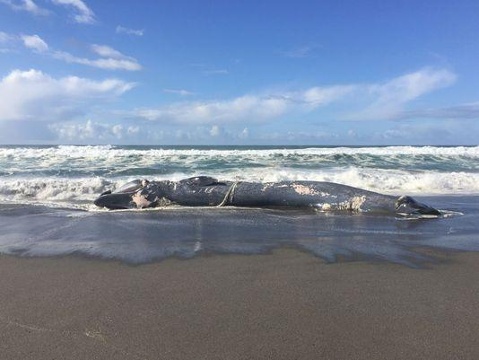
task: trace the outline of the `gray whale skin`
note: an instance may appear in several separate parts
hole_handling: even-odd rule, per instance
[[[272,183],[220,181],[214,178],[206,176],[200,176],[177,181],[166,180],[162,181],[134,180],[115,191],[107,191],[101,194],[94,202],[97,206],[112,209],[135,209],[161,207],[170,205],[189,206],[226,206],[268,208],[309,208],[321,211],[348,211],[391,214],[398,216],[437,217],[441,216],[441,211],[419,202],[408,196],[399,197],[381,194],[340,184],[328,182],[304,181],[285,181]]]

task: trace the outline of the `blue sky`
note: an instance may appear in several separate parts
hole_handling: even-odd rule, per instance
[[[177,0],[173,1],[13,0],[0,0],[0,143],[151,144],[212,144],[379,145],[413,144],[428,145],[478,144],[479,128],[479,4],[478,0],[394,1],[321,0],[271,1]]]

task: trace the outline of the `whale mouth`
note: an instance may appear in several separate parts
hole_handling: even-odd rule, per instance
[[[96,199],[94,200],[94,204],[99,207],[103,208],[107,208],[111,210],[128,209],[135,207],[136,209],[136,205],[132,204],[132,193],[116,193],[106,192],[101,195]]]
[[[410,218],[435,218],[442,217],[442,212],[430,206],[417,201],[409,196],[400,196],[396,202],[395,207],[396,213],[398,216]]]

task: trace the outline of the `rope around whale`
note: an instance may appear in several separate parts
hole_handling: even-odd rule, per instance
[[[217,206],[218,207],[222,207],[229,204],[227,203],[230,203],[231,205],[234,195],[234,193],[238,184],[241,182],[239,181],[235,181],[230,187],[226,193],[223,199]]]

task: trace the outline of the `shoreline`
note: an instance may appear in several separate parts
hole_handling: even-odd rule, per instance
[[[479,332],[478,283],[479,253],[441,253],[439,261],[421,270],[384,262],[341,262],[327,264],[318,258],[293,249],[282,249],[266,255],[219,255],[201,256],[190,259],[167,259],[160,262],[133,266],[114,261],[105,261],[72,256],[56,258],[22,258],[0,254],[0,329],[0,349],[8,359],[262,359],[424,359],[479,358],[475,335]]]

